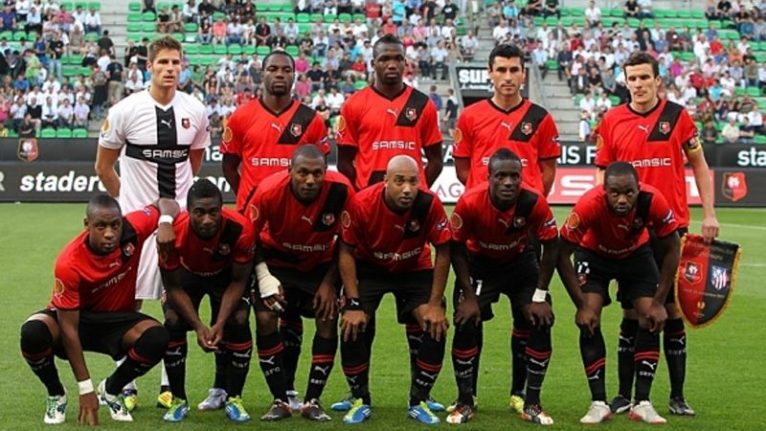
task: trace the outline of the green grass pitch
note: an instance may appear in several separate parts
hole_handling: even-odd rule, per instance
[[[766,306],[766,264],[762,258],[766,253],[766,211],[754,209],[718,209],[723,239],[740,243],[744,248],[735,295],[725,315],[711,328],[687,331],[689,356],[686,395],[699,414],[694,418],[669,417],[668,430],[766,430],[763,389],[766,330],[761,318]],[[0,204],[0,289],[3,297],[0,320],[0,430],[41,430],[45,391],[19,354],[18,328],[28,315],[46,305],[51,291],[53,262],[61,247],[81,229],[84,204]],[[543,405],[556,421],[553,430],[585,430],[578,421],[589,405],[589,394],[579,355],[577,331],[573,323],[574,310],[557,276],[553,279],[552,291],[557,319],[554,329],[554,353],[543,391]],[[390,297],[381,306],[378,319],[379,327],[371,365],[371,388],[374,400],[373,418],[359,428],[374,430],[423,429],[406,417],[409,366],[403,328],[395,324]],[[480,410],[473,422],[460,427],[467,430],[533,429],[535,425],[523,422],[508,410],[510,325],[506,298],[495,306],[496,318],[485,326],[485,349],[482,360],[479,395]],[[114,424],[104,408],[100,413],[100,426],[107,429],[149,429],[197,430],[246,428],[268,430],[301,428],[330,430],[343,426],[337,413],[329,424],[315,425],[299,417],[272,425],[255,420],[243,426],[229,423],[222,411],[201,414],[193,409],[185,423],[171,425],[162,423],[162,412],[153,406],[160,375],[156,368],[139,382],[142,400],[133,424]],[[191,338],[187,386],[191,403],[196,407],[212,380],[213,356],[202,353]],[[265,411],[270,400],[260,369],[254,359],[244,395],[246,407],[255,419]],[[608,347],[608,396],[616,392],[616,343],[620,308],[614,306],[605,310],[603,325]],[[67,362],[57,361],[59,372],[71,396],[67,424],[54,429],[74,429],[77,416],[76,386]],[[445,365],[433,393],[438,400],[447,403],[454,399],[456,391],[448,352]],[[652,394],[658,412],[667,413],[668,379],[663,357]],[[326,405],[347,393],[338,359],[323,399]],[[87,360],[94,383],[105,377],[114,367],[109,359],[88,353]],[[304,393],[308,364],[306,359],[313,331],[312,322],[305,321],[304,350],[297,381],[298,389]],[[631,423],[626,417],[618,417],[600,427],[611,430],[648,429],[648,425]],[[159,306],[155,303],[147,306],[146,312],[159,317]],[[556,208],[557,219],[562,222],[568,208]],[[701,220],[700,211],[693,210],[693,220]],[[699,223],[693,223],[692,230],[699,231]],[[437,427],[448,428],[445,422]]]

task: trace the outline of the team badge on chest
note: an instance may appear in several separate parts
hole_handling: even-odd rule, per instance
[[[415,121],[417,118],[417,110],[414,108],[407,108],[405,111],[405,117],[410,121]]]
[[[670,123],[665,121],[659,123],[659,130],[662,134],[666,135],[670,132],[671,128]]]
[[[189,129],[191,126],[191,122],[189,118],[182,118],[181,124],[184,129]]]
[[[302,131],[302,126],[301,124],[293,123],[290,127],[290,133],[296,138],[302,135],[303,129]]]
[[[327,226],[331,226],[335,221],[335,215],[332,213],[326,213],[324,214],[323,214],[321,219],[323,224]]]

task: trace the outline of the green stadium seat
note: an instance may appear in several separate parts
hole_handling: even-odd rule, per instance
[[[88,136],[88,130],[83,128],[76,128],[72,130],[72,137],[75,138],[87,138]]]
[[[258,56],[263,56],[267,55],[271,52],[271,48],[268,46],[260,46],[256,47],[256,54],[260,55]]]
[[[200,46],[196,44],[190,43],[186,44],[185,44],[183,48],[185,53],[188,55],[195,55],[200,54]]]
[[[354,82],[354,85],[357,90],[360,90],[366,88],[368,84],[365,80],[364,80],[361,79]]]
[[[144,32],[155,32],[156,30],[156,23],[154,22],[143,22],[141,25],[141,30]]]
[[[127,27],[127,31],[130,33],[137,33],[142,31],[142,25],[141,23],[133,22],[128,22]]]
[[[753,142],[756,144],[766,144],[766,136],[765,136],[761,134],[756,134],[753,139]]]
[[[537,16],[539,17],[534,17],[534,24],[537,26],[542,26],[544,19],[545,18]]]
[[[342,24],[343,23],[352,22],[353,19],[351,14],[346,13],[342,13],[338,15],[338,18]]]
[[[72,78],[76,77],[80,75],[80,67],[76,66],[75,66],[66,65],[62,66],[62,75],[68,78]]]
[[[140,2],[129,2],[128,6],[128,10],[132,12],[141,12],[142,8],[142,3]]]
[[[183,25],[183,31],[187,33],[196,33],[198,30],[198,25],[195,23],[187,23]]]
[[[317,21],[317,19],[322,20],[323,20],[324,16],[321,14],[313,13],[310,15],[310,19],[312,23]]]
[[[74,3],[74,7],[82,7],[83,9],[87,9],[88,7],[88,2],[84,1],[75,1]]]
[[[140,33],[128,33],[126,37],[129,42],[132,42],[137,43],[141,41],[143,35]]]
[[[241,45],[235,44],[233,44],[228,46],[227,50],[229,54],[238,56],[242,54],[243,53],[243,49]]]
[[[745,91],[747,95],[753,97],[757,97],[761,96],[761,92],[759,87],[747,87]]]
[[[640,22],[640,20],[636,18],[628,18],[628,23],[629,27],[633,28],[637,28],[639,26]]]
[[[295,45],[288,45],[287,47],[286,45],[285,51],[289,54],[294,57],[297,57],[299,54],[299,47]]]
[[[221,12],[215,12],[212,17],[214,22],[220,19],[225,21],[227,18],[225,14]]]
[[[700,9],[694,9],[692,10],[691,11],[691,16],[696,19],[706,19],[704,11]]]
[[[27,33],[23,31],[18,31],[13,33],[13,40],[17,42],[21,41],[22,39],[25,40],[29,41],[28,36],[27,38]]]
[[[678,16],[678,11],[674,9],[669,9],[665,11],[665,17],[668,18],[677,18]]]
[[[149,22],[155,22],[156,20],[156,15],[154,12],[148,11],[147,12],[143,12],[141,15],[142,21]]]
[[[213,46],[213,53],[217,55],[224,55],[228,53],[226,46],[221,44],[219,44]]]
[[[243,46],[243,53],[246,55],[250,56],[256,53],[256,47],[253,45],[247,45]]]
[[[56,129],[52,128],[45,128],[41,130],[40,137],[43,138],[56,138],[57,134]]]
[[[667,18],[667,10],[665,9],[654,9],[653,12],[654,18],[657,19]]]
[[[354,13],[353,18],[355,22],[358,18],[362,23],[366,22],[367,18],[365,14],[355,14]]]
[[[99,2],[89,2],[88,5],[88,9],[94,8],[96,11],[100,11],[101,7],[101,3]]]
[[[559,65],[557,60],[547,60],[546,63],[546,68],[549,70],[557,70]]]
[[[574,21],[575,20],[571,17],[563,17],[562,16],[561,21],[562,26],[567,27],[573,26],[572,25]]]
[[[293,13],[295,9],[294,5],[291,3],[284,3],[283,5],[282,3],[281,10],[282,12],[286,12]]]
[[[691,18],[691,13],[689,10],[685,10],[681,9],[677,11],[677,16],[680,18]]]
[[[609,99],[612,105],[612,106],[616,106],[620,104],[620,98],[617,96],[609,96]]]
[[[624,10],[621,8],[614,8],[610,10],[609,16],[614,17],[624,17]],[[602,14],[602,16],[604,15],[606,14]]]
[[[307,13],[300,13],[296,14],[296,22],[299,23],[309,23],[310,21],[310,15]]]
[[[208,44],[203,44],[199,46],[199,53],[205,55],[209,55],[213,53],[213,49],[212,45]]]
[[[559,19],[555,16],[550,16],[546,18],[545,21],[549,26],[554,26],[558,24]]]
[[[142,20],[142,16],[140,12],[132,12],[128,13],[127,18],[128,23],[141,22]]]
[[[166,9],[170,10],[171,5],[170,2],[164,1],[160,2],[157,2],[156,5],[156,10],[159,11]]]
[[[9,129],[8,132],[8,137],[11,138],[18,138],[18,133],[12,129]]]
[[[267,6],[267,10],[273,12],[277,12],[281,11],[282,5],[277,3],[268,3]]]
[[[185,38],[184,34],[179,32],[175,33],[173,33],[172,36],[176,41],[180,42],[184,42]]]
[[[68,128],[61,128],[56,131],[56,138],[60,138],[67,139],[72,138],[72,130]]]
[[[684,62],[687,62],[696,59],[696,57],[694,53],[692,52],[682,52],[680,55],[681,60]]]
[[[0,39],[4,39],[7,41],[12,41],[13,39],[13,32],[11,31],[5,31],[0,33]]]
[[[70,12],[74,11],[74,6],[75,8],[74,2],[70,1],[63,1],[59,3],[60,8],[64,9]]]
[[[337,17],[338,16],[330,15],[323,15],[323,19],[324,23],[329,24],[334,22]]]
[[[80,70],[80,75],[86,77],[90,76],[92,73],[92,69],[89,67],[81,67]]]
[[[268,9],[268,4],[267,4],[263,2],[256,2],[255,4],[255,8],[257,12],[261,12],[269,10]]]

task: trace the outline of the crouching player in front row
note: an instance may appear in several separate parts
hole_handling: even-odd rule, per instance
[[[175,247],[168,253],[160,254],[160,270],[166,290],[166,298],[163,304],[165,323],[170,339],[164,358],[173,400],[163,419],[169,422],[179,422],[186,417],[189,407],[185,386],[186,359],[188,351],[186,331],[195,330],[199,347],[208,352],[214,351],[225,358],[225,369],[216,371],[225,377],[224,387],[228,396],[225,406],[225,413],[233,422],[245,422],[251,418],[242,405],[241,395],[249,367],[253,342],[248,319],[250,307],[248,283],[252,268],[255,241],[252,226],[244,216],[223,206],[222,193],[213,183],[205,179],[199,179],[189,190],[187,197],[188,212],[182,213],[174,223]],[[209,296],[211,308],[211,326],[204,325],[199,315],[199,306],[205,294]]]
[[[121,389],[129,382],[146,373],[162,359],[168,343],[168,333],[161,324],[149,316],[136,312],[135,294],[138,263],[143,245],[158,227],[157,241],[161,252],[167,252],[174,242],[172,223],[179,209],[175,200],[159,199],[156,204],[123,216],[116,200],[104,194],[96,196],[89,201],[85,219],[85,230],[66,245],[56,260],[54,285],[50,304],[43,310],[31,316],[21,327],[21,351],[32,370],[46,387],[48,394],[44,423],[59,424],[65,421],[67,397],[54,362],[54,355],[69,361],[79,389],[79,423],[97,426],[99,401],[107,404],[113,421],[133,421],[125,405]],[[110,355],[114,359],[127,358],[120,366],[95,389],[84,358],[83,351],[92,351]]]
[[[634,348],[635,378],[635,399],[630,411],[630,419],[661,425],[667,421],[657,413],[649,399],[650,390],[659,360],[659,334],[668,315],[664,307],[666,296],[673,285],[680,256],[680,241],[677,233],[678,223],[666,200],[658,190],[648,185],[639,183],[637,173],[630,163],[614,162],[606,168],[604,185],[589,190],[576,204],[561,231],[562,244],[558,260],[558,271],[571,298],[577,307],[576,322],[580,329],[580,350],[593,401],[586,415],[579,421],[586,424],[600,423],[611,416],[610,406],[606,403],[605,376],[605,346],[600,326],[601,309],[611,301],[607,290],[611,279],[617,279],[621,298],[632,303],[639,315],[639,329]],[[647,226],[653,226],[663,253],[662,268],[658,268],[650,246]],[[570,258],[574,252],[575,258],[574,267]]]

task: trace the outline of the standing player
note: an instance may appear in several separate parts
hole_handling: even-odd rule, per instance
[[[112,419],[118,421],[133,421],[120,393],[124,385],[147,372],[161,360],[168,343],[168,333],[156,320],[137,312],[135,299],[137,270],[142,247],[151,238],[159,223],[158,243],[165,251],[173,244],[172,222],[179,205],[167,199],[160,199],[157,204],[123,216],[117,201],[106,195],[97,195],[89,201],[85,219],[85,230],[61,250],[55,265],[55,281],[50,304],[43,310],[31,316],[21,327],[21,352],[32,369],[48,390],[45,424],[59,424],[65,421],[67,397],[54,362],[54,354],[69,361],[79,388],[79,422],[86,425],[97,426],[99,399],[108,406]],[[125,356],[125,361],[105,380],[98,385],[97,396],[83,354],[86,350],[110,355],[114,359]]]
[[[330,417],[324,412],[319,400],[333,367],[337,344],[337,298],[338,274],[335,259],[335,239],[340,230],[341,212],[346,209],[353,196],[353,187],[343,175],[328,171],[324,155],[318,147],[308,144],[294,151],[290,170],[274,174],[262,182],[251,203],[249,210],[259,236],[259,274],[270,273],[280,284],[287,314],[314,318],[317,327],[312,346],[312,357],[304,403],[301,407],[301,415],[313,421],[329,421]],[[279,346],[281,341],[277,331],[277,314],[270,312],[273,317],[267,335],[258,334],[259,356],[268,361],[260,361],[273,395],[278,399],[277,389],[284,391],[274,379],[284,377],[279,367],[283,361]],[[269,310],[257,299],[254,306],[258,310]],[[277,405],[274,419],[287,411]]]
[[[382,181],[389,160],[396,155],[408,155],[417,161],[420,184],[429,187],[435,182],[442,170],[442,137],[439,126],[436,107],[427,95],[403,83],[403,74],[406,62],[404,44],[394,36],[386,35],[376,41],[373,47],[373,58],[371,65],[375,72],[374,84],[356,93],[344,103],[337,125],[338,170],[349,178],[358,190]],[[411,369],[415,372],[414,364],[423,331],[415,325],[408,325],[406,331],[411,353]],[[374,336],[374,320],[367,325],[366,335],[370,347]],[[342,411],[351,407],[347,400],[333,404],[332,409]],[[429,401],[430,406],[435,412],[445,409],[441,404]],[[422,163],[423,156],[427,159],[425,169]]]
[[[443,294],[449,270],[449,246],[450,232],[445,211],[437,196],[425,189],[419,189],[421,173],[415,160],[405,154],[391,158],[383,182],[367,188],[357,194],[349,211],[342,214],[342,241],[339,248],[339,268],[344,287],[345,305],[341,322],[343,337],[341,343],[342,366],[354,400],[351,408],[343,419],[347,423],[361,423],[371,415],[369,382],[370,349],[363,334],[367,321],[372,318],[385,293],[393,293],[396,299],[398,322],[416,324],[423,329],[422,341],[415,362],[415,372],[411,372],[409,411],[410,417],[424,424],[436,424],[440,420],[433,414],[426,401],[442,367],[447,327],[443,298]],[[429,242],[436,247],[436,262],[432,264]]]
[[[714,197],[707,164],[694,122],[686,109],[672,102],[659,99],[657,93],[661,81],[657,60],[647,54],[641,52],[630,55],[624,66],[626,80],[631,96],[631,102],[613,109],[607,113],[596,131],[598,177],[602,178],[604,167],[616,160],[629,162],[636,168],[641,182],[657,187],[669,203],[677,217],[682,235],[687,232],[690,220],[686,190],[685,159],[691,164],[703,208],[702,235],[708,242],[718,235],[719,227],[714,208]],[[669,318],[665,328],[663,343],[671,382],[670,413],[680,415],[695,415],[694,411],[685,400],[683,391],[686,369],[686,336],[683,321],[675,303],[674,291],[670,290],[666,306]],[[618,352],[620,390],[612,405],[614,413],[623,413],[630,408],[633,367],[632,355],[638,326],[637,316],[633,310],[626,310],[621,324]],[[660,265],[662,255],[658,252],[656,256]]]
[[[222,137],[221,150],[223,154],[223,170],[225,177],[237,196],[237,209],[244,214],[247,206],[261,181],[269,175],[287,169],[295,149],[304,144],[313,144],[319,147],[324,154],[329,154],[330,148],[323,119],[312,109],[292,99],[291,94],[295,76],[294,59],[284,51],[274,50],[263,59],[263,96],[236,110],[228,120]],[[281,334],[284,340],[286,376],[290,395],[291,406],[296,409],[301,408],[293,385],[302,339],[302,322],[300,316],[283,315],[281,323],[282,329]],[[208,399],[199,405],[200,409],[221,408],[226,397],[221,388],[223,382],[217,379]],[[256,311],[256,322],[265,324],[270,321],[270,313]]]
[[[639,184],[637,171],[628,163],[615,161],[606,168],[604,186],[596,186],[585,194],[574,207],[561,232],[562,243],[558,261],[558,271],[571,298],[577,308],[576,323],[580,329],[580,349],[586,374],[592,397],[592,403],[587,413],[579,422],[586,424],[599,423],[609,418],[612,414],[606,402],[605,377],[606,371],[606,350],[600,326],[601,308],[611,302],[608,291],[610,280],[617,279],[622,300],[631,302],[639,315],[639,329],[635,340],[633,360],[635,364],[635,403],[630,409],[631,419],[661,425],[667,421],[657,413],[649,399],[650,390],[659,360],[659,334],[668,315],[664,306],[667,294],[672,288],[680,255],[680,243],[677,233],[678,225],[674,212],[660,192],[652,186]],[[659,271],[653,256],[647,226],[653,226],[664,261]],[[575,255],[574,267],[571,260],[573,251]]]
[[[225,413],[234,422],[246,422],[251,418],[242,405],[241,395],[249,368],[252,349],[252,337],[249,324],[249,292],[246,288],[252,269],[255,241],[252,226],[244,216],[223,206],[223,198],[219,189],[207,179],[200,179],[189,189],[187,201],[188,211],[180,216],[174,224],[176,241],[174,250],[160,258],[160,268],[167,295],[164,305],[165,325],[170,337],[165,363],[173,396],[172,404],[163,419],[169,422],[178,422],[184,419],[189,409],[185,387],[185,371],[188,348],[186,334],[190,329],[196,332],[198,344],[206,351],[220,350],[227,361],[225,372],[227,398]],[[211,327],[206,326],[200,319],[199,307],[204,295],[209,296],[211,308]]]
[[[506,148],[501,148],[492,155],[488,164],[489,182],[469,190],[461,196],[451,217],[452,235],[452,258],[456,276],[455,334],[453,341],[452,357],[459,394],[457,405],[447,418],[448,423],[458,424],[466,422],[473,417],[474,403],[474,374],[478,373],[478,349],[477,336],[481,331],[481,322],[492,319],[492,304],[498,301],[501,294],[508,295],[516,314],[522,315],[529,329],[529,336],[525,353],[528,357],[526,402],[523,408],[522,419],[544,425],[553,425],[553,420],[540,406],[540,392],[552,351],[550,329],[553,323],[553,316],[548,299],[548,286],[555,267],[558,235],[555,219],[544,197],[538,192],[522,184],[522,162],[518,156]],[[532,244],[534,238],[543,245],[542,263],[539,262]]]
[[[557,127],[552,116],[543,108],[522,97],[521,88],[525,81],[524,52],[515,45],[500,44],[490,52],[488,74],[493,83],[493,95],[490,99],[476,103],[464,109],[459,118],[455,134],[453,155],[458,178],[469,190],[488,179],[488,161],[498,148],[508,148],[520,157],[524,168],[523,180],[526,185],[544,196],[548,195],[555,179],[556,161],[561,154]],[[524,391],[526,372],[525,348],[530,330],[524,317],[519,313],[520,309],[514,309],[511,343],[512,368],[511,405],[520,414],[524,404]],[[478,332],[479,352],[481,352],[483,333]],[[477,388],[474,381],[474,394]]]
[[[149,47],[149,57],[147,66],[152,74],[150,90],[135,93],[112,107],[102,127],[98,147],[95,168],[97,174],[111,196],[117,198],[123,211],[128,212],[138,210],[160,198],[175,199],[184,208],[187,191],[191,187],[194,175],[200,168],[205,149],[210,143],[205,107],[196,98],[176,90],[181,69],[182,46],[170,36],[155,40]],[[143,299],[160,299],[162,288],[154,240],[145,243],[138,275],[136,294],[139,310]],[[157,403],[169,408],[171,398],[163,366],[163,387]],[[131,410],[137,405],[137,392],[132,384],[126,390],[126,403]],[[116,172],[115,165],[119,159],[121,177]]]

